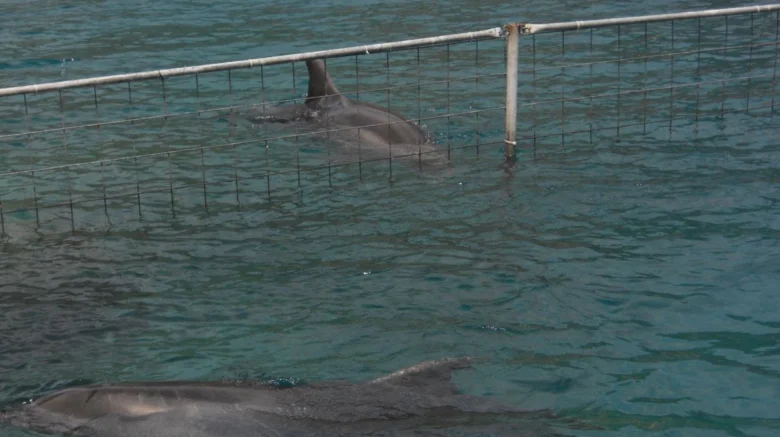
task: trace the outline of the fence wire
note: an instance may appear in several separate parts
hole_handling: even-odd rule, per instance
[[[0,230],[4,235],[9,221],[33,221],[38,228],[70,229],[112,226],[115,218],[133,220],[225,206],[238,207],[266,202],[311,187],[399,177],[424,171],[424,163],[445,164],[479,160],[484,152],[502,160],[507,71],[505,42],[499,29],[386,44],[73,81],[0,89]],[[677,129],[700,129],[702,123],[722,122],[728,114],[743,113],[756,117],[774,116],[778,100],[777,68],[780,40],[780,6],[702,12],[680,15],[524,26],[520,39],[517,97],[517,147],[535,153],[557,153],[603,141],[619,141],[625,135],[672,136]],[[435,145],[375,148],[330,141],[344,130],[305,124],[251,123],[247,117],[252,110],[304,103],[308,81],[305,59],[325,58],[328,70],[340,91],[350,99],[380,105],[420,124],[435,136]]]
[[[434,42],[424,46],[326,58],[328,71],[341,92],[349,98],[386,107],[422,125],[435,136],[436,146],[396,147],[380,150],[359,145],[355,148],[327,140],[345,129],[297,124],[252,124],[247,118],[248,110],[304,103],[309,74],[301,61],[244,68],[122,82],[94,80],[78,81],[76,88],[59,85],[38,94],[6,92],[0,103],[0,145],[6,152],[0,167],[0,222],[4,233],[7,220],[34,220],[35,225],[75,229],[112,225],[112,217],[146,216],[212,208],[216,205],[245,206],[289,194],[308,186],[326,186],[369,178],[398,177],[400,173],[423,171],[423,163],[435,154],[435,161],[446,162],[465,157],[478,159],[481,146],[500,147],[501,125],[497,122],[504,107],[500,84],[504,77],[504,45],[498,33],[461,42]]]
[[[692,122],[695,130],[703,120],[723,119],[727,114],[746,113],[756,116],[774,116],[777,105],[777,68],[780,39],[780,12],[773,6],[759,12],[754,9],[735,15],[690,14],[681,19],[640,21],[624,24],[601,20],[597,26],[578,30],[569,23],[556,23],[552,25],[528,25],[520,40],[520,55],[518,109],[518,145],[540,153],[583,140],[592,143],[596,132],[613,132],[618,142],[622,135],[665,130],[667,137]],[[587,26],[588,22],[579,22],[579,27]]]

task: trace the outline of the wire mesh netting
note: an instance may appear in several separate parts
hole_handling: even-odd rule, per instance
[[[250,118],[251,111],[304,103],[309,77],[303,62],[46,92],[0,98],[0,146],[4,150],[2,170],[2,220],[28,220],[40,227],[61,230],[110,226],[121,221],[223,207],[246,206],[288,196],[312,186],[335,186],[367,179],[387,179],[424,171],[419,153],[444,165],[466,159],[478,159],[482,145],[500,146],[503,116],[504,47],[502,41],[478,40],[465,43],[435,45],[406,50],[326,59],[327,69],[340,91],[350,99],[385,107],[423,126],[434,138],[436,145],[379,149],[337,141],[333,129],[310,123],[255,123]]]
[[[626,135],[647,134],[657,140],[668,139],[676,129],[715,130],[729,113],[741,112],[760,117],[773,116],[776,110],[779,21],[778,12],[769,12],[645,23],[619,25],[575,31],[562,31],[522,36],[520,43],[520,56],[518,118],[518,143],[537,153],[561,153],[568,146],[597,141],[599,136],[608,135],[619,138]]]
[[[444,43],[394,51],[328,58],[325,64],[337,87],[348,98],[385,107],[423,126],[434,137],[434,144],[373,147],[339,140],[339,129],[312,123],[259,123],[248,116],[253,111],[304,103],[309,79],[305,63],[297,62],[0,97],[0,223],[4,232],[9,221],[27,221],[39,228],[66,230],[101,228],[119,223],[222,208],[244,207],[298,194],[310,187],[332,187],[420,175],[453,165],[465,165],[487,154],[502,160],[504,134],[506,63],[505,40],[488,38],[460,43]],[[752,13],[616,25],[589,29],[522,34],[519,51],[517,143],[522,158],[525,151],[536,157],[563,153],[574,155],[607,136],[613,141],[629,135],[645,135],[649,145],[670,138],[679,128],[712,133],[728,122],[728,115],[737,112],[755,117],[773,117],[778,100],[777,72],[780,19],[778,12]]]

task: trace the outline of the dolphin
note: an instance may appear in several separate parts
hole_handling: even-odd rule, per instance
[[[42,433],[95,437],[257,437],[393,435],[451,435],[441,433],[449,427],[488,426],[491,430],[512,428],[507,435],[518,436],[556,435],[538,421],[533,425],[519,425],[486,419],[513,416],[526,417],[533,412],[485,398],[458,393],[450,378],[454,371],[470,367],[473,358],[464,357],[423,362],[376,379],[356,384],[345,382],[323,382],[283,388],[263,382],[152,382],[81,386],[56,391],[22,407],[0,414],[0,422]]]
[[[326,69],[325,62],[321,59],[306,60],[309,78],[308,91],[304,104],[288,105],[267,110],[254,109],[249,111],[247,118],[254,124],[273,122],[279,123],[300,122],[312,123],[329,137],[352,145],[353,152],[356,146],[361,148],[361,152],[369,158],[380,157],[400,158],[411,157],[433,163],[436,149],[433,144],[433,137],[418,125],[399,114],[388,109],[367,102],[351,100],[340,93]]]

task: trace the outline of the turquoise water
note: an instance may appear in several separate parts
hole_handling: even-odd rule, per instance
[[[693,115],[665,123],[673,115],[721,111],[721,83],[702,87],[700,106],[691,88],[681,89],[670,109],[667,93],[645,111],[634,101],[599,101],[588,109],[574,101],[566,112],[566,131],[640,121],[646,114],[662,123],[567,135],[562,145],[558,110],[523,106],[519,112],[520,154],[512,171],[501,170],[503,113],[486,111],[480,119],[431,120],[428,127],[457,146],[479,140],[483,147],[454,150],[451,169],[419,174],[409,166],[395,164],[392,183],[386,161],[344,168],[303,172],[299,190],[296,160],[312,165],[325,154],[316,140],[281,140],[269,154],[256,144],[212,152],[201,164],[199,152],[85,168],[68,173],[76,196],[99,198],[102,190],[127,197],[78,205],[73,233],[67,207],[42,210],[37,231],[34,209],[7,215],[0,253],[0,405],[14,404],[58,387],[79,382],[163,379],[275,378],[364,380],[427,359],[461,355],[487,356],[491,361],[456,376],[462,390],[535,409],[550,408],[604,429],[566,431],[580,436],[774,436],[780,434],[780,244],[778,117],[765,108],[694,120]],[[270,2],[3,2],[1,19],[0,87],[264,56],[488,28],[510,21],[546,22],[733,6],[732,2],[591,3],[569,2],[354,2],[338,0],[311,5]],[[31,143],[39,166],[120,157],[251,138],[258,130],[243,125],[231,128],[222,115],[102,129],[99,140],[91,133],[73,133],[69,141],[101,148],[75,147],[64,157],[60,135],[44,136]],[[428,89],[417,101],[416,90],[391,96],[394,106],[406,114],[447,114],[445,99],[451,97],[451,112],[502,105],[501,76],[479,82]],[[535,91],[548,97],[584,95],[591,71],[543,71],[533,78],[521,70],[521,103]],[[192,99],[191,77],[169,83],[167,109],[172,112],[227,103],[224,76],[202,77],[200,100]],[[772,71],[773,51],[704,56],[702,77],[721,79],[723,71],[762,74]],[[101,119],[149,115],[162,106],[155,85],[137,85],[138,104],[126,105],[124,87],[107,88]],[[453,46],[451,70],[440,68],[444,51],[424,55],[425,78],[468,77],[474,45]],[[559,66],[557,37],[542,37],[521,47],[521,68]],[[628,88],[669,84],[668,60],[651,62],[651,81],[644,83],[642,63],[623,65],[621,83]],[[287,66],[269,69],[269,91],[275,99],[302,95],[306,81],[301,64],[293,83]],[[753,88],[751,106],[766,106],[776,92],[763,77],[746,88],[730,87],[727,110],[746,104],[745,91]],[[63,174],[41,172],[35,182],[45,205],[68,201]],[[30,150],[18,140],[3,140],[2,172],[28,167]],[[230,104],[255,101],[258,72],[235,72]],[[167,190],[143,195],[140,219],[134,196],[137,177],[147,189],[168,187],[168,175],[193,186],[176,191],[173,214]],[[501,42],[481,42],[479,74],[493,75],[502,61]],[[27,199],[31,178],[3,178],[5,205]],[[395,83],[416,81],[414,53],[393,55]],[[66,95],[76,124],[90,121],[90,90]],[[19,100],[0,100],[3,134],[20,130]],[[241,171],[239,209],[233,184],[209,186],[207,212],[198,180],[217,180]],[[362,84],[382,84],[381,56],[365,60]],[[676,61],[676,83],[691,82],[696,65],[691,57]],[[596,87],[614,91],[614,69],[595,67]],[[624,30],[623,57],[641,44],[641,27]],[[589,38],[583,33],[566,51],[568,63],[581,60]],[[289,172],[272,180],[272,201],[267,200],[266,162]],[[755,38],[773,41],[771,17],[756,24]],[[56,113],[34,113],[33,122],[40,128],[60,123]],[[730,20],[734,45],[745,39],[745,18]],[[679,24],[675,48],[682,51],[691,40],[691,28]],[[597,51],[612,52],[614,34],[596,33]],[[347,83],[353,59],[332,63]],[[713,44],[722,44],[722,33],[712,32]],[[29,435],[2,427],[2,435]],[[42,97],[29,105],[53,103]],[[532,61],[529,44],[540,54]]]

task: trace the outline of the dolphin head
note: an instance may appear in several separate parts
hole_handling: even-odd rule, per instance
[[[305,102],[306,106],[313,110],[322,110],[342,108],[348,106],[349,103],[346,97],[342,96],[336,87],[327,71],[325,63],[322,59],[315,59],[306,61],[309,76],[308,95]]]

